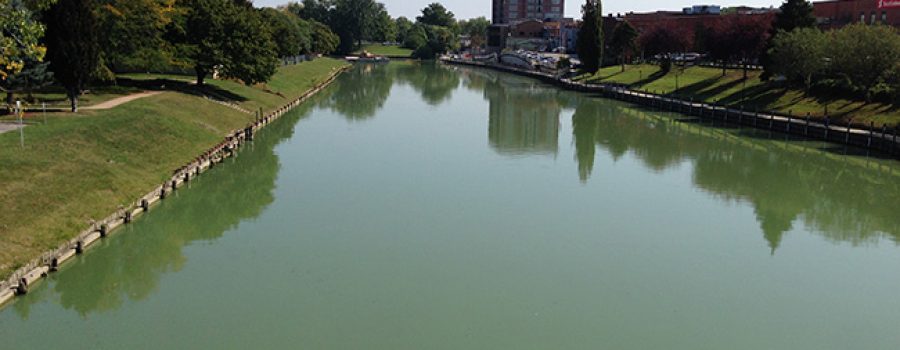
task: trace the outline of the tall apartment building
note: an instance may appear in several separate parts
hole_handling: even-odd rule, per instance
[[[492,15],[493,24],[508,24],[526,20],[549,20],[556,21],[564,18],[565,8],[565,0],[493,0]]]

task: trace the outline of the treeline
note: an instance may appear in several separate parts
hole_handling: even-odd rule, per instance
[[[816,28],[799,28],[789,32],[780,32],[774,39],[769,55],[771,59],[770,68],[772,73],[783,76],[788,84],[807,90],[814,89],[825,91],[840,91],[862,97],[869,101],[876,99],[897,103],[900,99],[900,35],[896,28],[880,25],[854,24],[837,30],[824,32]]]
[[[249,0],[0,0],[0,42],[3,52],[0,62],[0,86],[7,94],[8,103],[13,99],[13,93],[39,88],[55,81],[64,87],[73,111],[77,111],[79,97],[88,83],[114,79],[113,72],[133,70],[147,71],[192,70],[196,75],[198,85],[214,73],[222,77],[240,80],[246,84],[265,82],[274,74],[281,58],[332,52],[338,47],[339,40],[329,27],[319,22],[303,19],[286,9],[256,9]]]
[[[339,53],[350,54],[361,48],[364,42],[383,42],[396,43],[403,47],[414,50],[414,58],[433,58],[439,54],[460,48],[459,36],[464,35],[470,38],[472,47],[481,47],[486,41],[487,29],[491,22],[483,17],[467,20],[458,21],[453,13],[438,3],[433,3],[422,9],[421,14],[413,21],[405,17],[393,18],[388,14],[383,4],[372,0],[305,0],[299,3],[291,3],[286,7],[293,13],[304,19],[327,24],[340,38]]]

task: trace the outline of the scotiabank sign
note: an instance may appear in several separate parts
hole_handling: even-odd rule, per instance
[[[900,8],[900,0],[879,0],[879,4],[878,8],[882,9],[891,8]]]

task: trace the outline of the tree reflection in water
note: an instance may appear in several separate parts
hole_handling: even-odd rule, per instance
[[[752,204],[765,239],[774,254],[786,232],[790,231],[799,218],[831,240],[860,244],[884,237],[900,244],[900,216],[895,214],[891,204],[900,198],[900,176],[894,167],[889,170],[865,159],[830,155],[801,142],[779,141],[761,131],[711,127],[674,119],[616,102],[585,98],[572,119],[580,174],[589,174],[593,165],[593,148],[598,146],[617,159],[629,152],[648,168],[658,172],[687,161],[693,164],[693,184],[726,201],[740,201]]]
[[[721,128],[699,125],[690,120],[676,121],[677,117],[664,116],[640,107],[578,93],[564,92],[530,79],[483,69],[459,68],[465,88],[475,91],[483,91],[486,100],[491,101],[491,129],[495,124],[494,112],[514,111],[532,106],[559,106],[576,108],[572,118],[574,156],[580,181],[588,182],[594,169],[597,149],[606,152],[614,162],[629,154],[651,171],[661,172],[687,162],[693,167],[693,184],[725,201],[742,201],[752,205],[765,240],[774,255],[785,233],[793,229],[797,220],[820,231],[828,240],[861,244],[885,238],[900,244],[900,215],[896,215],[893,204],[900,195],[900,177],[896,164],[882,167],[876,162],[857,157],[835,156],[816,148],[817,143],[778,141],[783,135],[771,135],[757,130]],[[489,137],[493,148],[505,144],[518,146],[520,150],[528,150],[530,146],[522,135],[504,138],[502,134],[491,131]],[[542,113],[548,118],[558,118],[559,112]],[[509,113],[517,118],[528,118],[528,113]],[[510,91],[531,91],[513,95]]]
[[[179,190],[174,197],[165,201],[146,217],[139,218],[133,225],[125,227],[111,238],[102,242],[102,247],[91,250],[86,258],[78,259],[62,273],[54,274],[52,288],[39,288],[14,304],[14,308],[23,319],[27,319],[31,306],[45,299],[58,297],[62,306],[77,312],[83,317],[95,312],[114,310],[120,307],[125,300],[140,301],[153,294],[163,274],[182,270],[186,260],[182,251],[184,246],[197,242],[213,242],[245,220],[257,217],[274,201],[273,192],[280,165],[278,157],[274,152],[275,146],[293,135],[294,124],[307,115],[314,103],[309,103],[288,114],[276,124],[260,133],[255,142],[241,149],[238,157],[190,183],[190,189]]]

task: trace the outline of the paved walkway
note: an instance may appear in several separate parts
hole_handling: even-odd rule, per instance
[[[118,106],[128,102],[147,97],[157,95],[162,93],[162,91],[151,91],[147,92],[144,92],[132,94],[112,99],[95,105],[83,107],[80,109],[89,110],[101,110],[110,109]]]
[[[2,134],[6,132],[17,130],[19,126],[17,123],[13,122],[0,122],[0,134]]]
[[[95,105],[82,107],[79,109],[88,110],[104,110],[114,108],[123,104],[139,99],[156,95],[163,93],[163,91],[150,91],[146,92],[142,92],[116,98]],[[17,130],[19,126],[16,122],[0,122],[0,134],[12,131]],[[29,125],[25,124],[26,128]]]

